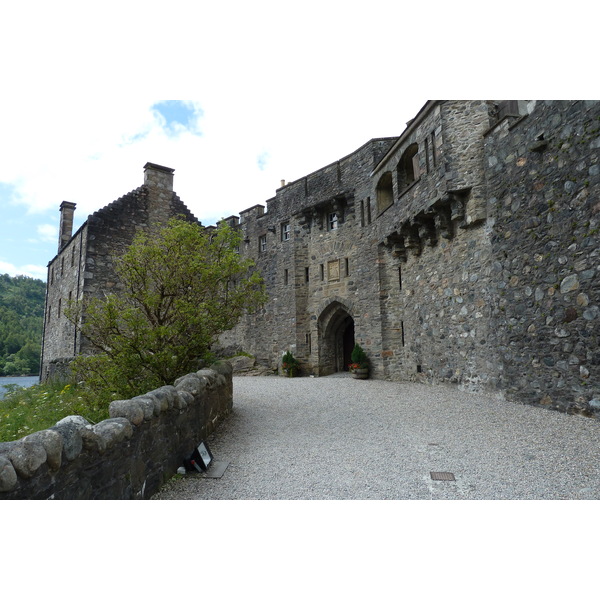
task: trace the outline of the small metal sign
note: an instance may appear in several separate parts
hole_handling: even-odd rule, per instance
[[[185,470],[195,470],[201,473],[206,472],[213,459],[213,456],[207,444],[203,440],[196,448],[190,457],[184,461]]]

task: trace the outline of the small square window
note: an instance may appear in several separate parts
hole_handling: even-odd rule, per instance
[[[267,242],[267,237],[268,236],[264,235],[259,237],[259,251],[262,252],[266,252]]]
[[[329,214],[328,219],[328,229],[330,230],[334,230],[338,228],[338,217],[337,212],[334,212]]]
[[[289,221],[281,225],[281,237],[282,241],[288,241],[290,238],[291,229]]]

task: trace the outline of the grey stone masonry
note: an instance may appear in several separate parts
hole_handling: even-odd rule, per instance
[[[469,389],[485,388],[505,393],[507,397],[564,411],[594,414],[600,407],[597,325],[600,302],[598,286],[598,201],[600,104],[595,101],[428,101],[399,137],[373,140],[338,162],[278,189],[274,198],[241,214],[240,226],[245,238],[242,251],[255,260],[266,281],[270,302],[222,338],[223,346],[249,352],[262,364],[276,369],[288,349],[300,360],[303,375],[322,375],[345,369],[351,344],[358,341],[366,350],[371,362],[371,377],[456,384]]]
[[[453,383],[465,389],[487,389],[513,399],[563,411],[595,416],[600,410],[600,357],[597,334],[600,311],[599,267],[600,101],[540,101],[448,100],[427,102],[399,136],[373,139],[348,155],[300,179],[282,185],[271,198],[225,219],[242,233],[241,255],[253,259],[264,278],[269,299],[262,309],[244,316],[235,328],[223,334],[215,351],[226,357],[239,352],[253,357],[255,371],[280,372],[282,355],[289,350],[299,361],[301,375],[323,376],[347,369],[355,342],[365,348],[372,378],[433,383]],[[147,229],[180,212],[194,219],[173,191],[173,169],[147,163],[143,186],[94,214],[50,263],[42,380],[86,347],[60,315],[65,298],[118,290],[112,260],[130,244],[135,231]]]
[[[493,280],[490,287],[490,343],[497,348],[501,366],[497,383],[510,397],[570,412],[592,414],[600,406],[600,150],[600,104],[592,101],[533,102],[526,117],[502,121],[485,135],[485,164],[487,177]]]

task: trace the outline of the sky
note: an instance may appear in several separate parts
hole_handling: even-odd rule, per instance
[[[473,2],[429,2],[425,10],[386,0],[365,3],[329,1],[294,3],[264,1],[219,3],[202,1],[134,2],[92,4],[59,0],[49,3],[23,1],[4,8],[0,34],[2,84],[0,100],[0,272],[46,279],[46,267],[57,251],[60,202],[76,202],[74,231],[84,222],[88,215],[143,184],[143,165],[149,161],[175,169],[174,190],[205,226],[273,197],[282,180],[294,181],[345,156],[374,137],[397,136],[428,99],[477,97],[506,98],[518,81],[529,93],[533,60],[536,85],[562,71],[572,87],[576,82],[576,64],[561,47],[547,44],[547,34],[529,24],[540,17],[523,3],[504,2],[502,14],[495,16],[496,34]],[[589,23],[577,20],[578,52]]]

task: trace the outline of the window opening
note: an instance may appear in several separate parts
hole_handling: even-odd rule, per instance
[[[328,221],[328,226],[329,230],[334,230],[338,229],[338,217],[337,212],[334,212],[329,214]]]
[[[349,275],[349,259],[347,258],[345,258],[345,277],[348,277]]]
[[[382,175],[377,184],[376,193],[377,211],[380,213],[393,204],[393,186],[392,173],[388,171]]]
[[[401,339],[402,347],[405,347],[405,336],[404,323],[405,322],[401,321]]]
[[[290,230],[291,232],[290,223],[288,222],[282,224],[281,229],[281,237],[282,241],[288,241],[290,238]]]
[[[259,237],[259,250],[260,252],[264,252],[266,251],[267,241],[267,236],[265,235]]]
[[[413,142],[405,151],[397,167],[398,183],[398,189],[400,194],[403,191],[418,179],[420,174],[419,169],[419,164],[418,145]]]
[[[402,268],[400,265],[398,268],[398,269],[399,290],[402,291]]]
[[[320,264],[320,277],[321,281],[324,281],[325,278],[324,273],[324,264]]]
[[[305,281],[308,282],[309,282],[309,267],[305,267]]]
[[[289,274],[288,269],[285,269],[284,272],[284,284],[287,285],[288,285],[289,279]]]
[[[306,333],[306,343],[308,355],[312,353],[312,346],[311,337],[311,333]]]

